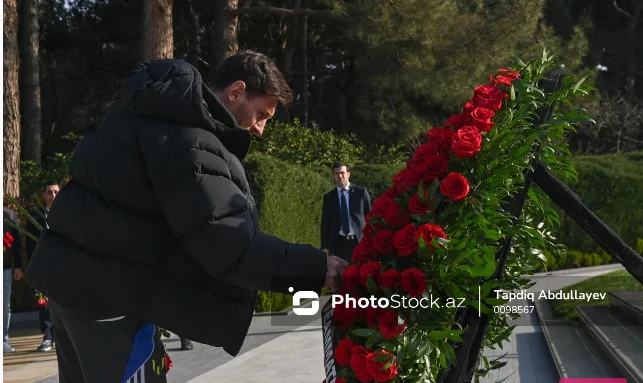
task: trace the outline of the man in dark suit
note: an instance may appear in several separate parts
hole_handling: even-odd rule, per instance
[[[350,184],[350,169],[344,162],[335,162],[332,167],[333,177],[336,187],[324,196],[323,203],[321,225],[321,247],[328,255],[335,255],[350,262],[353,250],[362,238],[362,232],[365,226],[365,217],[371,210],[371,203],[369,194],[365,187]]]
[[[38,224],[40,228],[35,225],[29,219],[27,225],[27,231],[36,238],[39,238],[41,229],[46,229],[48,226],[47,218],[52,205],[57,195],[60,191],[60,184],[54,181],[50,181],[43,184],[42,196],[45,203],[44,210],[40,207],[35,208],[30,211],[30,215]],[[53,326],[48,306],[44,305],[39,307],[39,320],[41,331],[43,335],[43,341],[36,351],[44,352],[51,351],[55,340]],[[27,260],[30,261],[38,242],[27,235],[26,241],[27,253]]]

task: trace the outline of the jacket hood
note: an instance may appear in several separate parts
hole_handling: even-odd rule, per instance
[[[239,126],[235,119],[209,88],[203,83],[201,75],[195,67],[185,61],[176,59],[163,59],[146,62],[126,80],[121,91],[121,101],[124,107],[136,117],[167,120],[186,125],[198,127],[208,130],[214,133],[229,151],[241,160],[245,158],[249,149],[252,138],[251,134]]]

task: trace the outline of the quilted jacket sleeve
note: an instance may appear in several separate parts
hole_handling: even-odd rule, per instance
[[[325,253],[309,245],[293,244],[254,229],[247,197],[232,180],[225,154],[217,140],[199,133],[191,135],[182,130],[173,138],[165,164],[154,170],[150,170],[153,185],[162,211],[172,231],[182,242],[188,253],[198,261],[208,274],[245,288],[286,293],[291,286],[295,291],[305,290],[320,291],[324,283],[327,266]]]

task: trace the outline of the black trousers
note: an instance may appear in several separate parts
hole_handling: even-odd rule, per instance
[[[43,335],[43,340],[49,340],[53,342],[55,340],[54,335],[54,330],[49,310],[47,306],[43,306],[45,307],[40,307],[39,312],[39,322],[41,331]]]
[[[352,254],[354,250],[358,243],[356,236],[345,237],[340,235],[337,242],[336,249],[336,253],[335,255],[345,260],[350,263],[351,262]]]
[[[165,357],[166,351],[156,326],[128,317],[116,320],[104,321],[95,321],[81,317],[65,309],[49,299],[49,308],[56,338],[56,350],[60,383],[166,383],[167,363]]]

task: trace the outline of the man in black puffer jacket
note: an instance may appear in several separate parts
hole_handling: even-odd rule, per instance
[[[126,81],[121,92],[121,104],[110,110],[93,131],[86,134],[76,149],[71,164],[71,180],[61,189],[48,215],[49,229],[43,230],[27,271],[27,282],[47,296],[56,334],[60,382],[117,383],[145,375],[147,383],[163,362],[160,341],[155,335],[154,324],[197,342],[224,348],[230,355],[237,355],[248,332],[258,290],[288,293],[304,290],[320,291],[324,285],[334,290],[347,263],[311,246],[288,243],[260,231],[255,204],[242,163],[251,143],[252,133],[260,135],[279,102],[286,104],[292,99],[290,88],[271,59],[256,52],[242,52],[227,59],[218,71],[212,90],[205,85],[198,71],[185,61],[168,59],[147,62]]]

